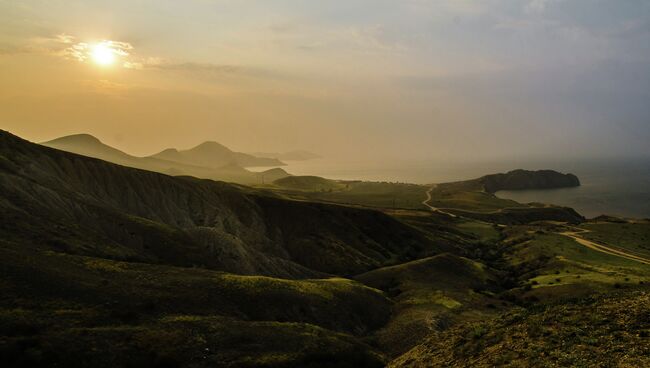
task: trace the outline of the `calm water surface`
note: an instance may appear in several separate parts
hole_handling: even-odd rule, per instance
[[[552,169],[576,174],[582,182],[582,187],[574,188],[547,190],[503,191],[496,193],[499,197],[511,199],[521,202],[540,202],[572,207],[585,216],[592,217],[604,214],[641,218],[650,218],[650,160],[623,160],[564,162],[524,162],[520,161],[473,164],[468,163],[456,164],[423,161],[395,162],[342,161],[320,159],[311,161],[291,162],[284,168],[293,175],[316,175],[333,179],[408,182],[421,184],[446,182],[476,178],[488,174],[507,171],[518,168],[529,169]]]

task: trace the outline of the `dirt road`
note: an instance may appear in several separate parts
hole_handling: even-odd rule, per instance
[[[611,248],[611,247],[588,240],[580,236],[580,234],[588,233],[590,231],[584,229],[576,228],[572,228],[576,231],[570,231],[559,233],[570,238],[571,238],[580,244],[590,249],[611,255],[620,257],[650,265],[650,259],[628,253],[619,249]]]

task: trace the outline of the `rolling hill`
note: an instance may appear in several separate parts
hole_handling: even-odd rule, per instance
[[[645,309],[650,272],[640,257],[647,257],[648,222],[605,218],[587,221],[570,209],[498,200],[477,180],[430,187],[403,184],[329,181],[321,178],[292,177],[276,180],[285,186],[248,187],[187,176],[170,176],[37,145],[0,130],[0,294],[0,360],[11,367],[132,367],[370,367],[531,365],[540,356],[557,366],[586,365],[594,359],[604,362],[622,361],[632,367],[646,364],[648,323]],[[105,146],[91,137],[80,136],[75,144],[91,153],[127,162],[133,157]],[[465,205],[439,213],[434,207],[399,208],[394,204],[397,194],[421,205],[429,189],[432,205],[458,203]],[[352,204],[346,205],[326,203],[330,198]],[[384,206],[381,210],[367,209],[365,205]],[[278,168],[267,175],[282,175]]]
[[[434,330],[444,329],[461,321],[488,319],[496,315],[498,310],[494,305],[498,303],[496,297],[478,291],[489,290],[496,292],[500,290],[499,273],[478,262],[451,254],[442,254],[393,266],[381,268],[355,277],[357,281],[386,292],[395,302],[394,313],[389,323],[376,333],[379,346],[391,357],[399,356],[418,344]]]
[[[13,221],[3,224],[7,239],[19,237],[33,241],[39,239],[38,245],[75,254],[187,266],[196,265],[238,273],[290,277],[311,277],[325,273],[342,275],[360,273],[399,259],[414,249],[429,250],[438,248],[423,233],[379,212],[348,207],[286,200],[244,188],[208,180],[169,176],[125,167],[36,145],[3,132],[1,137],[2,171],[3,215]]]
[[[205,166],[190,162],[183,162],[183,158],[172,154],[155,157],[135,157],[105,144],[95,137],[87,134],[79,134],[64,137],[41,143],[43,145],[65,151],[100,159],[125,166],[177,176],[192,176],[200,178],[225,181],[246,184],[257,184],[260,180],[259,176],[265,174],[250,172],[239,165],[233,160],[225,160],[222,165],[211,165]],[[282,169],[282,173],[273,170],[274,175],[278,178],[290,175]]]
[[[386,363],[383,354],[360,339],[384,325],[390,316],[392,302],[380,291],[332,275],[356,274],[403,259],[419,252],[438,252],[452,248],[432,242],[424,233],[377,211],[332,205],[286,200],[245,187],[189,177],[174,177],[122,166],[30,143],[6,132],[0,132],[0,278],[0,291],[5,297],[0,304],[0,359],[10,366],[114,367],[136,365],[141,367],[212,366],[242,367],[247,366],[380,367]]]

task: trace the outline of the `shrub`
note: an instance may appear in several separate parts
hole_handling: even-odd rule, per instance
[[[470,337],[474,339],[479,339],[484,336],[487,332],[487,328],[485,326],[481,325],[479,325],[472,329],[472,330],[470,333]]]

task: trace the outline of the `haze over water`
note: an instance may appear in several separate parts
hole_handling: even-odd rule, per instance
[[[340,161],[322,159],[313,161],[291,162],[285,169],[293,175],[316,175],[333,179],[402,182],[422,184],[439,183],[477,178],[484,175],[507,171],[519,168],[534,170],[541,169],[552,169],[576,174],[582,182],[581,187],[547,190],[503,191],[496,193],[499,197],[512,199],[522,203],[539,202],[572,207],[585,216],[589,218],[604,214],[619,216],[642,218],[650,217],[650,159],[627,159],[568,162],[521,161],[512,162],[470,163],[443,163],[431,161],[396,161],[390,162]]]

